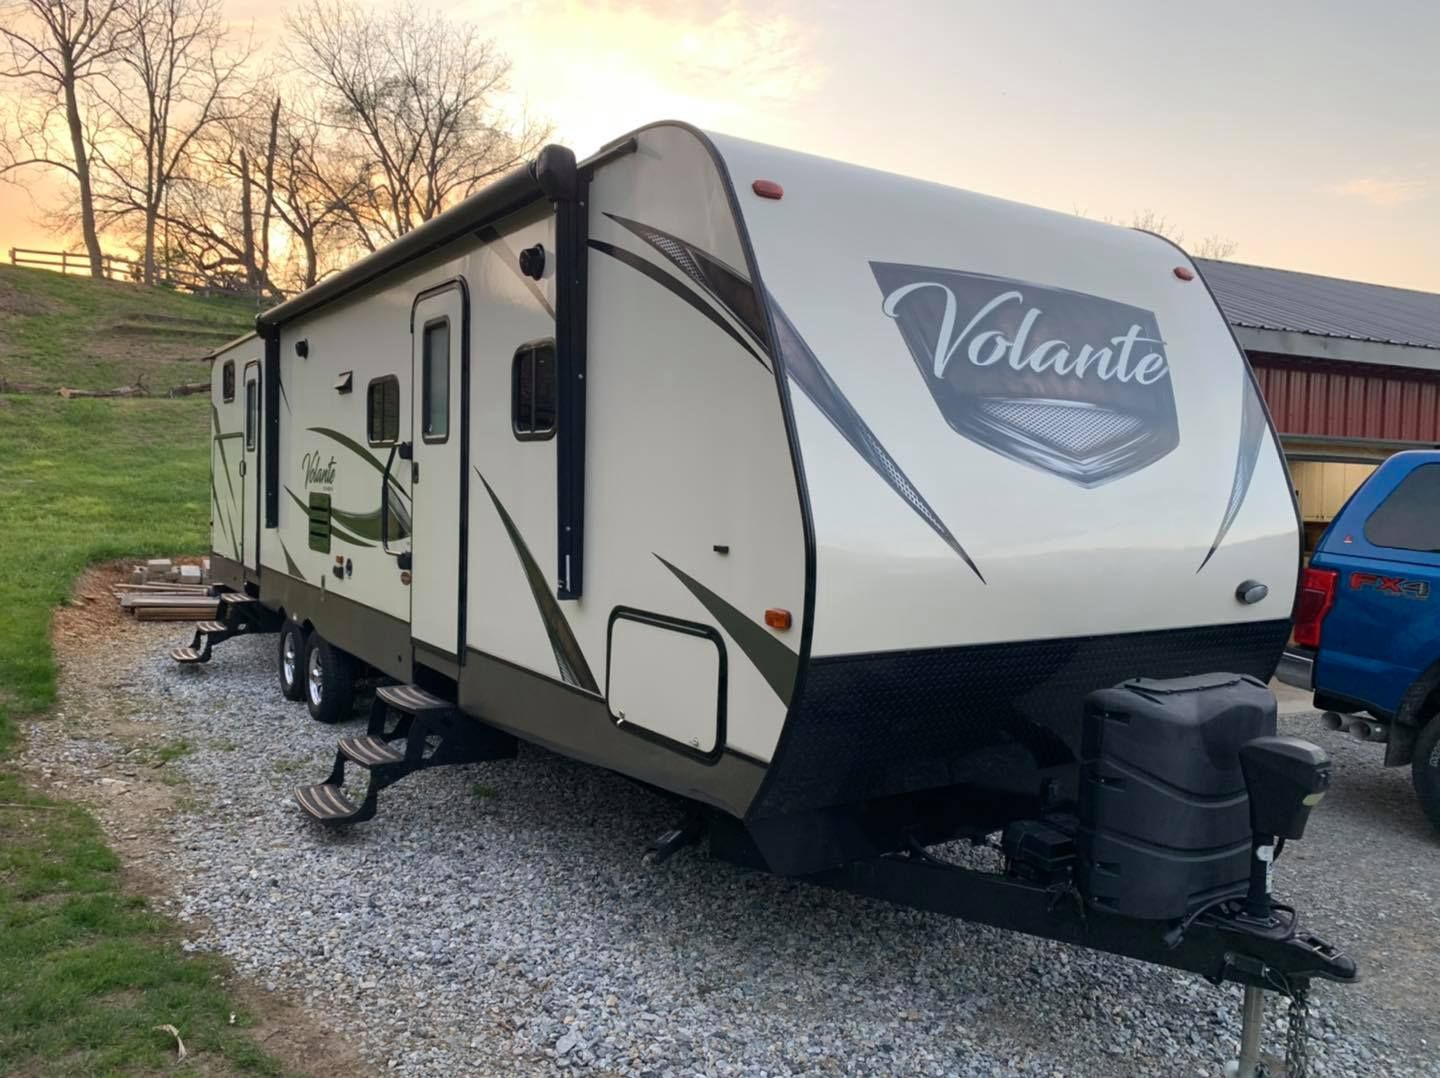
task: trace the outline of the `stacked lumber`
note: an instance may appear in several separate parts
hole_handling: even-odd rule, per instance
[[[122,611],[140,620],[190,621],[213,620],[217,615],[218,600],[210,594],[204,579],[208,574],[208,561],[201,566],[173,564],[169,559],[153,559],[135,567],[128,583],[114,585],[112,589],[118,600]]]

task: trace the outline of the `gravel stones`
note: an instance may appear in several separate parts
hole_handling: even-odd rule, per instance
[[[721,864],[692,849],[653,869],[640,863],[646,842],[675,824],[674,809],[635,783],[524,745],[517,760],[421,772],[382,793],[378,818],[347,832],[328,832],[301,815],[288,793],[328,772],[337,735],[355,730],[319,726],[277,691],[272,635],[225,642],[209,664],[181,669],[166,658],[176,628],[138,625],[99,657],[67,667],[63,710],[81,715],[95,696],[119,697],[146,744],[184,741],[191,749],[166,765],[183,778],[186,804],[169,823],[170,843],[152,855],[174,881],[174,911],[192,927],[188,947],[220,951],[257,984],[286,991],[345,1033],[379,1069],[405,1075],[589,1073],[632,1076],[941,1075],[1216,1075],[1238,1043],[1239,992],[1155,967],[814,888]],[[1377,748],[1326,735],[1311,715],[1283,721],[1336,755],[1335,791],[1277,867],[1278,888],[1313,928],[1354,952],[1368,980],[1352,989],[1319,984],[1313,994],[1314,1074],[1440,1075],[1437,934],[1440,858],[1408,791],[1408,775],[1380,768]],[[31,732],[30,763],[80,777],[131,751],[97,732],[46,721]],[[1267,1047],[1282,1047],[1284,1004],[1272,998]]]

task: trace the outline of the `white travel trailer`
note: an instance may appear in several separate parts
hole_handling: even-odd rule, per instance
[[[369,736],[342,740],[332,780],[296,792],[303,808],[330,824],[369,818],[379,787],[428,762],[506,754],[518,738],[615,770],[679,797],[690,809],[659,853],[704,833],[717,853],[780,872],[1260,986],[1354,977],[1354,964],[1259,906],[1253,854],[1298,825],[1324,786],[1324,758],[1274,734],[1274,702],[1265,689],[1288,636],[1301,534],[1283,457],[1247,363],[1193,262],[1171,243],[1151,235],[665,123],[638,130],[583,163],[558,146],[383,250],[258,317],[258,334],[215,355],[213,567],[230,592],[217,633],[280,626],[280,684],[325,721],[346,717],[357,670],[384,677]],[[929,860],[925,846],[1003,830],[1008,870],[993,878]],[[363,801],[341,792],[346,763],[368,767],[374,779]],[[1284,806],[1246,797],[1246,780],[1260,774]],[[210,657],[204,631],[180,661]],[[1072,888],[1085,917],[1054,898]]]

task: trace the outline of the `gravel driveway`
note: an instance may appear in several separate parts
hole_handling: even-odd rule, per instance
[[[644,844],[675,821],[665,803],[623,779],[522,745],[519,760],[422,772],[383,794],[377,820],[337,835],[310,824],[288,798],[292,786],[324,778],[340,728],[323,728],[277,694],[271,637],[226,642],[207,667],[178,668],[163,655],[185,632],[174,626],[128,625],[102,648],[66,657],[61,715],[32,728],[26,762],[72,792],[102,800],[147,775],[110,766],[141,752],[88,717],[119,712],[144,744],[188,746],[164,767],[184,779],[166,839],[138,852],[172,880],[175,910],[192,928],[188,946],[219,951],[263,988],[284,990],[344,1034],[380,1069],[406,1075],[549,1074],[561,1069],[620,1075],[1216,1075],[1237,1046],[1239,992],[1157,968],[750,873],[688,850],[656,869],[641,865]],[[1405,773],[1381,769],[1379,749],[1324,730],[1310,713],[1281,723],[1325,745],[1336,761],[1334,791],[1277,868],[1278,890],[1302,909],[1307,924],[1355,954],[1366,980],[1351,989],[1319,984],[1312,997],[1315,1075],[1440,1075],[1440,843],[1422,821]],[[1283,1006],[1272,1003],[1269,1046],[1279,1049]]]

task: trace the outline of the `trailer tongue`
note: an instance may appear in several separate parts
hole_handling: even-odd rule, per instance
[[[1286,841],[1301,839],[1311,810],[1322,801],[1330,781],[1330,760],[1320,748],[1297,738],[1277,736],[1274,695],[1258,680],[1240,675],[1212,674],[1159,681],[1139,678],[1086,697],[1078,791],[1073,802],[1061,795],[1035,818],[1010,820],[1002,831],[1003,870],[985,872],[931,854],[928,842],[956,825],[889,808],[867,813],[863,826],[875,843],[899,848],[804,876],[814,884],[1200,974],[1214,983],[1233,982],[1246,989],[1239,1075],[1258,1075],[1264,990],[1277,991],[1292,1001],[1286,1052],[1289,1076],[1303,1075],[1307,994],[1312,978],[1351,983],[1357,976],[1356,963],[1335,946],[1300,929],[1299,913],[1271,898],[1273,866]],[[772,849],[785,824],[773,820],[743,834],[718,820],[710,828],[712,852],[747,864],[763,863],[757,830]],[[984,841],[988,820],[978,812],[969,826],[971,841]],[[814,829],[804,826],[788,838],[815,841]]]

